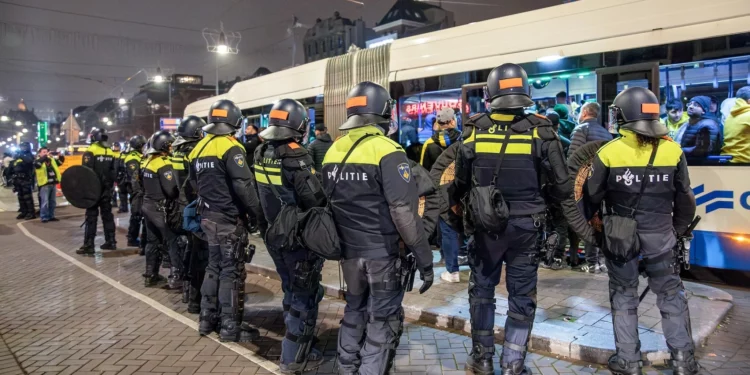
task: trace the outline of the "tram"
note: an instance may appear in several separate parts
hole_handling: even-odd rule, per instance
[[[313,121],[327,123],[334,138],[339,133],[335,130],[345,117],[344,101],[349,88],[360,81],[369,80],[387,86],[398,103],[399,142],[405,146],[422,142],[431,135],[434,113],[445,105],[455,108],[463,121],[472,114],[484,110],[483,83],[491,69],[505,62],[519,63],[528,71],[536,112],[554,105],[558,93],[564,92],[571,114],[583,102],[596,101],[605,109],[620,91],[632,86],[646,87],[657,93],[663,103],[676,99],[685,104],[696,95],[711,96],[716,117],[721,120],[724,101],[731,101],[739,88],[750,84],[750,2],[743,0],[591,0],[570,3],[396,40],[388,44],[310,63],[235,84],[228,93],[190,103],[184,114],[205,117],[211,104],[221,98],[230,99],[240,106],[250,122],[265,128],[271,105],[277,100],[287,97],[298,99],[308,107]],[[750,274],[750,165],[734,163],[727,155],[716,155],[688,164],[701,218],[691,249],[692,278],[731,283],[744,283]],[[601,122],[607,124],[607,111],[603,109]]]

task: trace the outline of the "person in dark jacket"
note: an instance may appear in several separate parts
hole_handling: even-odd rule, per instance
[[[327,129],[324,124],[315,124],[315,133],[316,139],[312,142],[308,148],[308,151],[313,159],[315,171],[322,171],[322,164],[325,157],[326,153],[331,146],[332,140],[329,134],[327,133]]]
[[[460,133],[456,128],[456,120],[455,111],[450,108],[443,108],[438,113],[436,117],[436,123],[440,128],[422,146],[420,163],[427,171],[431,170],[432,166],[445,149],[460,139]]]
[[[580,147],[589,142],[602,141],[610,141],[613,137],[603,125],[598,121],[601,107],[598,103],[585,103],[581,111],[581,118],[580,123],[574,130],[572,134],[571,144],[568,150],[568,159]],[[606,272],[606,266],[600,264],[599,257],[600,249],[592,244],[586,243],[584,248],[585,252],[586,262],[578,269],[583,272],[593,273]]]
[[[598,103],[585,103],[581,111],[580,124],[572,131],[571,144],[566,155],[570,157],[578,148],[587,143],[597,141],[604,140],[609,141],[613,138],[606,128],[598,121],[601,108]]]
[[[251,168],[253,163],[252,156],[254,155],[256,148],[262,143],[258,135],[258,128],[256,125],[248,124],[245,130],[245,136],[243,146],[246,150],[246,154],[251,156],[249,161]]]
[[[721,147],[721,137],[720,126],[714,117],[708,114],[710,109],[711,101],[709,97],[705,96],[696,96],[691,99],[688,104],[687,111],[690,118],[680,138],[682,150],[687,158],[704,158],[710,155],[719,155]]]
[[[34,171],[34,157],[31,152],[31,146],[29,142],[21,142],[12,162],[11,166],[13,172],[12,176],[13,186],[13,191],[17,193],[20,211],[16,219],[22,219],[29,220],[35,218],[35,211],[33,199]]]
[[[559,136],[564,147],[564,149],[566,152],[569,146],[572,133],[575,127],[576,126],[574,122],[570,120],[569,113],[569,109],[567,105],[559,104],[554,106],[553,111],[557,113],[559,117],[559,124],[557,127],[558,136]]]

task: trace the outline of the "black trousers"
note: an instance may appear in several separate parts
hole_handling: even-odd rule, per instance
[[[389,373],[403,328],[404,315],[402,305],[404,294],[400,281],[401,261],[397,255],[378,259],[350,258],[342,261],[341,265],[347,286],[346,297],[346,305],[339,333],[338,348],[338,359],[341,370],[346,373],[358,373],[364,375],[383,375]]]
[[[20,211],[22,213],[28,215],[35,215],[35,210],[33,198],[33,181],[29,178],[22,178],[16,177],[14,182],[14,186],[16,190]]]
[[[539,230],[531,217],[511,218],[506,231],[498,236],[481,232],[475,233],[476,246],[469,256],[471,271],[469,286],[469,297],[472,332],[473,352],[489,357],[494,354],[494,327],[496,303],[495,296],[495,289],[500,280],[503,263],[506,263],[506,285],[508,293],[508,308],[505,326],[505,344],[503,350],[502,363],[509,363],[525,358],[526,346],[529,340],[535,314],[537,299],[536,292],[538,263],[535,257],[538,250]]]
[[[220,213],[202,213],[201,227],[206,237],[208,243],[209,259],[201,289],[202,298],[201,303],[201,318],[224,321],[230,319],[238,323],[242,321],[244,309],[244,286],[246,275],[244,261],[237,258],[234,249],[240,238],[239,234],[246,229],[236,219]]]
[[[199,306],[201,302],[201,289],[208,264],[209,257],[208,242],[193,234],[188,234],[188,242],[189,252],[184,262],[186,266],[190,281],[189,304]]]
[[[119,210],[123,212],[128,212],[128,204],[129,200],[128,198],[130,191],[130,185],[128,184],[119,184],[118,187],[118,193],[120,201],[119,203]]]
[[[144,200],[143,207],[143,214],[146,219],[147,233],[147,243],[146,247],[147,267],[151,267],[155,267],[158,273],[158,261],[155,259],[163,259],[168,258],[170,264],[181,272],[184,268],[179,248],[177,242],[177,235],[166,225],[164,213],[160,211],[156,202]],[[162,244],[166,249],[166,255],[163,249]],[[153,272],[151,268],[146,270]]]
[[[114,217],[112,213],[111,196],[112,189],[109,187],[103,187],[103,194],[98,203],[92,207],[86,209],[85,220],[85,226],[84,243],[87,245],[93,246],[96,232],[98,217],[101,215],[105,237],[105,241],[110,242],[115,242],[115,228]]]

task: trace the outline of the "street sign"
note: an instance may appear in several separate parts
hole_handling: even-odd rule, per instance
[[[44,121],[39,121],[37,125],[38,125],[38,142],[40,147],[44,147],[47,145],[48,141],[48,122]]]

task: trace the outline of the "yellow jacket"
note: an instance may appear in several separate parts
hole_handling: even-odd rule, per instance
[[[683,111],[681,119],[677,122],[672,122],[668,116],[660,120],[661,123],[665,125],[668,129],[669,133],[668,134],[670,138],[674,139],[677,132],[684,124],[688,122],[689,118],[687,111]]]
[[[743,99],[737,98],[729,116],[724,125],[724,145],[721,154],[733,156],[732,163],[750,163],[750,104]]]

